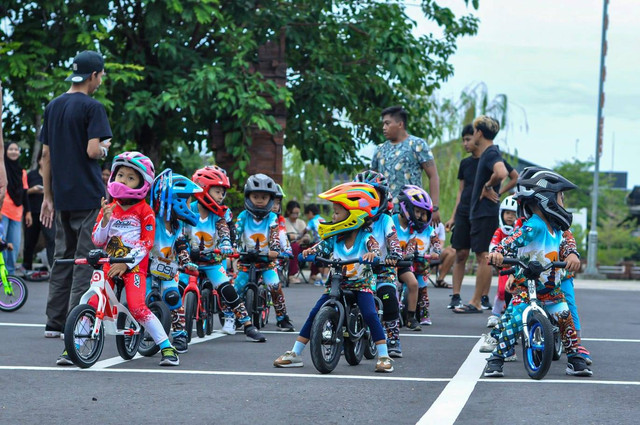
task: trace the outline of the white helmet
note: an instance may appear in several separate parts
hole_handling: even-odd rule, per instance
[[[506,234],[510,234],[513,230],[513,226],[505,224],[503,220],[503,211],[512,211],[517,214],[518,205],[516,201],[513,196],[507,196],[501,203],[499,209],[499,223],[500,229]]]

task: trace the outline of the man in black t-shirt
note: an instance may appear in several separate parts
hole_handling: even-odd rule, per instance
[[[492,236],[498,225],[499,193],[501,182],[509,175],[498,148],[492,143],[500,128],[499,123],[493,118],[483,115],[476,118],[473,123],[474,132],[471,141],[476,145],[479,159],[470,199],[469,217],[470,223],[470,247],[476,255],[478,262],[478,270],[476,276],[476,284],[474,294],[469,303],[453,310],[456,313],[482,313],[482,295],[488,293],[491,284],[492,268],[487,264],[486,257]]]
[[[91,96],[100,85],[104,74],[104,60],[98,52],[85,51],[78,54],[73,60],[73,72],[65,81],[73,82],[71,88],[65,93],[52,100],[45,109],[42,130],[40,138],[43,144],[42,163],[44,194],[41,211],[41,221],[44,226],[51,227],[54,219],[56,223],[55,259],[85,257],[94,246],[91,237],[92,229],[100,209],[104,190],[98,160],[107,156],[112,134],[104,106]],[[77,304],[82,294],[88,289],[92,272],[92,267],[55,264],[52,269],[46,315],[45,337],[59,337],[64,328],[67,312]],[[64,354],[58,360],[58,364],[72,364]]]
[[[445,229],[453,232],[451,239],[451,246],[457,251],[453,268],[453,291],[451,301],[448,307],[450,309],[463,306],[460,295],[462,282],[464,277],[466,262],[469,256],[471,245],[471,225],[469,217],[471,197],[479,161],[478,146],[472,142],[474,131],[472,123],[463,127],[462,136],[463,148],[472,155],[461,160],[458,171],[459,189],[451,218],[445,224]],[[500,189],[499,196],[509,191],[516,185],[518,173],[508,162],[504,161],[510,181]],[[481,294],[485,297],[489,292]]]

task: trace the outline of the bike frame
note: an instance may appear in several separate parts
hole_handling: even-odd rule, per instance
[[[5,264],[4,258],[2,253],[0,251],[0,277],[2,281],[4,293],[9,296],[13,295],[13,286],[8,278],[9,274]]]

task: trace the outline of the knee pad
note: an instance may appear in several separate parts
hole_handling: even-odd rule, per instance
[[[217,290],[220,295],[222,300],[228,305],[232,308],[236,307],[240,304],[240,300],[236,291],[234,287],[228,282],[224,282],[219,285]]]
[[[164,294],[164,300],[165,302],[169,307],[172,310],[180,307],[181,302],[181,298],[179,292],[176,290],[172,290],[167,292]]]
[[[377,291],[377,296],[381,299],[383,306],[383,320],[388,321],[397,319],[399,314],[399,306],[396,294],[396,290],[394,287],[387,285],[380,287]]]

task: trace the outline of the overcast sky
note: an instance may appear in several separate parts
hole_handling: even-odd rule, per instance
[[[511,104],[512,129],[498,136],[497,141],[503,150],[517,151],[520,157],[543,166],[551,167],[561,160],[576,158],[584,161],[594,157],[595,149],[601,27],[603,4],[601,0],[480,0],[480,10],[467,9],[462,0],[441,0],[441,4],[451,7],[458,14],[472,12],[481,19],[478,35],[459,40],[457,53],[449,60],[455,66],[455,74],[443,86],[437,95],[457,99],[464,88],[482,82],[486,83],[491,98],[497,94],[506,94]],[[640,0],[612,0],[609,4],[608,52],[606,58],[607,75],[604,88],[606,96],[604,142],[601,170],[629,171],[628,186],[640,185],[640,141],[635,140],[633,131],[640,127],[640,23]],[[417,32],[428,32],[432,26],[420,19],[420,8],[407,5],[407,13],[418,22]],[[521,110],[526,114],[529,130],[524,132],[524,116]],[[408,0],[408,4],[418,3],[413,0]]]

